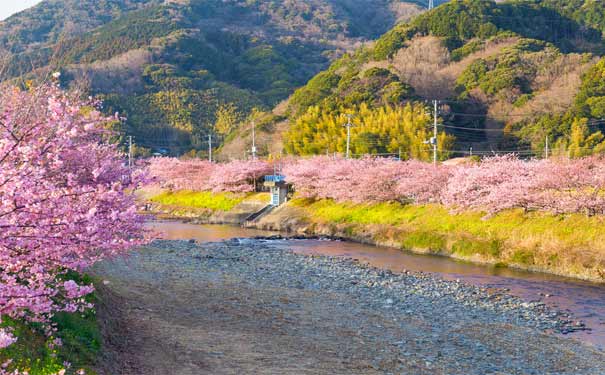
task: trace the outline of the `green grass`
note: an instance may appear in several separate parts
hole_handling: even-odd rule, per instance
[[[50,349],[48,344],[51,340],[47,339],[41,332],[41,326],[34,324],[29,324],[4,318],[1,326],[7,327],[13,330],[13,334],[18,337],[18,341],[10,347],[0,350],[0,362],[4,363],[7,359],[13,359],[11,369],[18,369],[22,371],[28,371],[30,375],[45,375],[55,373],[63,368],[62,361],[58,356],[58,349]]]
[[[409,233],[405,233],[402,237],[401,242],[403,249],[408,249],[426,251],[436,253],[440,252],[446,248],[446,238],[440,234],[428,231],[418,230]]]
[[[81,369],[85,370],[87,375],[94,375],[94,366],[101,349],[101,336],[97,322],[95,311],[91,310],[84,313],[59,313],[54,316],[53,321],[57,328],[56,334],[48,339],[43,333],[43,327],[39,324],[13,320],[5,317],[1,324],[2,327],[10,327],[18,338],[16,343],[0,351],[0,363],[4,363],[8,359],[13,359],[10,369],[18,369],[22,371],[26,371],[31,375],[46,375],[53,374],[64,368],[63,363],[69,361],[72,365],[69,374]],[[69,275],[73,279],[88,284],[92,282],[91,278]],[[62,346],[53,346],[52,342],[56,338],[62,339]],[[88,302],[94,303],[96,298],[94,294],[87,297]]]
[[[513,254],[511,258],[511,261],[517,264],[524,265],[533,265],[534,263],[534,255],[531,251],[525,250],[516,250]]]
[[[245,199],[246,195],[239,195],[228,193],[194,192],[195,191],[179,191],[175,192],[166,192],[151,198],[152,202],[162,204],[160,205],[175,206],[193,208],[199,208],[220,211],[229,211],[231,210]]]
[[[588,217],[580,214],[568,215],[556,215],[538,212],[525,213],[521,210],[511,210],[486,218],[484,212],[467,212],[454,214],[444,207],[437,205],[404,205],[396,203],[368,204],[358,204],[338,203],[328,200],[310,201],[296,198],[292,204],[306,209],[313,218],[324,222],[366,224],[378,224],[396,226],[408,229],[421,229],[425,232],[448,234],[454,232],[484,239],[487,247],[498,247],[502,245],[499,241],[518,235],[522,237],[541,236],[548,236],[571,243],[585,242],[602,238],[601,228],[605,221],[604,217]]]
[[[441,205],[405,205],[397,203],[365,204],[339,203],[329,200],[314,200],[296,199],[289,204],[305,209],[309,222],[317,226],[337,225],[347,236],[351,226],[380,242],[392,244],[399,244],[402,248],[417,251],[438,253],[490,263],[511,264],[526,268],[534,268],[572,276],[598,279],[605,269],[605,234],[602,230],[605,220],[603,216],[589,217],[581,214],[557,215],[544,212],[525,212],[521,210],[510,210],[488,217],[482,212],[465,212],[455,214]]]
[[[453,253],[465,257],[471,257],[477,254],[484,256],[497,258],[501,255],[502,249],[502,240],[481,241],[476,239],[471,240],[465,239],[461,239],[452,243],[451,249]]]

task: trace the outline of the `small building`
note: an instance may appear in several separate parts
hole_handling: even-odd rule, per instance
[[[287,200],[289,190],[289,186],[285,180],[285,176],[278,174],[271,175],[265,176],[264,186],[270,189],[271,198],[270,205],[276,207],[284,204]]]

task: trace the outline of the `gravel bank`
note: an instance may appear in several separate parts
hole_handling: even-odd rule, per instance
[[[443,280],[427,274],[409,273],[399,275],[367,267],[351,260],[297,255],[287,251],[279,241],[233,240],[225,242],[200,245],[184,241],[158,241],[126,258],[103,263],[94,272],[110,282],[105,292],[120,302],[115,308],[99,311],[105,326],[107,349],[105,372],[128,374],[375,374],[605,374],[605,353],[555,333],[584,329],[583,325],[565,314],[550,310],[541,303],[525,302],[501,292]],[[110,329],[119,320],[120,333]]]

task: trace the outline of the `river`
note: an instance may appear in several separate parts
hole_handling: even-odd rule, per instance
[[[349,242],[318,240],[277,240],[296,253],[312,255],[322,255],[352,258],[379,268],[400,272],[405,270],[426,272],[438,275],[446,279],[458,279],[471,284],[492,288],[507,289],[511,294],[519,296],[528,301],[541,301],[560,310],[571,312],[576,319],[584,321],[590,330],[570,334],[571,337],[590,343],[605,350],[605,285],[601,285],[542,273],[529,272],[507,268],[485,266],[459,261],[449,258],[430,255],[420,255],[395,249],[385,248]],[[199,225],[168,221],[149,222],[148,227],[156,232],[159,238],[174,240],[185,240],[194,239],[200,242],[215,242],[235,238],[250,238],[275,234],[271,232],[225,225]]]

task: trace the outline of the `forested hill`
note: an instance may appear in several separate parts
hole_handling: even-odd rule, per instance
[[[102,25],[128,12],[147,6],[161,4],[164,0],[47,0],[37,5],[0,22],[0,42],[3,48],[13,52],[21,52],[32,49],[58,41],[62,37],[79,35]]]
[[[61,70],[63,85],[82,89],[103,97],[108,111],[118,111],[127,117],[123,130],[136,137],[137,144],[153,149],[168,147],[174,153],[206,148],[205,140],[215,122],[217,110],[233,114],[235,120],[240,121],[254,108],[269,108],[287,97],[344,52],[355,49],[365,42],[378,37],[398,22],[419,14],[427,7],[423,0],[174,0],[47,0],[0,23],[0,40],[2,49],[8,54],[8,62],[3,70],[7,78],[39,78],[54,70]]]
[[[453,0],[406,22],[400,23],[371,45],[362,47],[336,61],[295,93],[280,111],[289,118],[280,129],[287,134],[283,140],[286,152],[298,154],[343,152],[346,146],[345,113],[355,114],[357,119],[352,130],[352,153],[397,154],[402,151],[404,156],[428,157],[426,128],[432,125],[423,112],[429,110],[428,101],[440,100],[440,158],[468,154],[472,146],[476,153],[514,151],[527,156],[543,156],[548,138],[550,151],[573,156],[603,151],[605,138],[601,131],[605,114],[605,62],[599,62],[604,51],[605,5],[602,1],[584,0],[521,0],[498,2],[487,0]],[[273,136],[270,144],[281,144]]]

